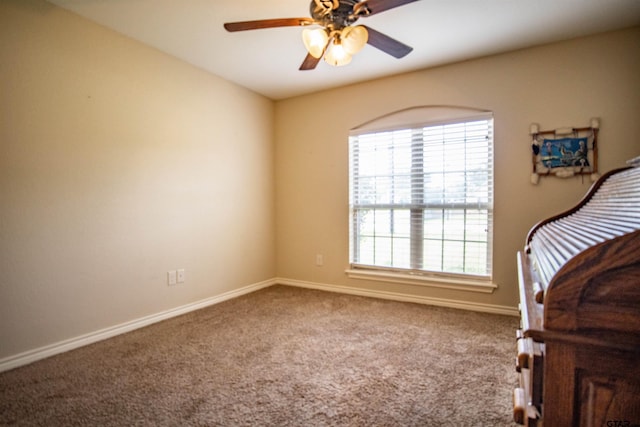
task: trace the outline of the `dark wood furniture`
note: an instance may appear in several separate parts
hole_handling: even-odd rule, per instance
[[[569,211],[540,222],[528,234],[524,251],[518,253],[521,324],[517,339],[518,352],[516,369],[519,373],[520,385],[514,392],[514,418],[518,423],[530,426],[640,426],[640,166],[614,170],[601,177],[577,206]]]

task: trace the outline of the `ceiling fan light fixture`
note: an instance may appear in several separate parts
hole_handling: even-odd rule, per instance
[[[352,57],[344,48],[340,42],[336,39],[328,48],[327,52],[324,56],[324,60],[331,65],[336,66],[341,66],[346,65],[351,62]]]
[[[307,50],[313,57],[317,58],[321,58],[327,45],[329,38],[326,30],[322,28],[315,29],[304,29],[302,33],[303,42]]]
[[[351,55],[358,53],[366,44],[368,40],[368,33],[367,29],[363,26],[359,26],[352,27],[346,27],[342,30],[341,37],[341,43],[345,51]]]
[[[411,52],[412,48],[384,34],[366,26],[354,25],[358,19],[363,18],[405,5],[420,0],[310,0],[309,10],[310,18],[285,18],[265,19],[224,23],[224,27],[227,31],[232,32],[283,27],[305,27],[313,25],[322,27],[302,30],[302,39],[308,53],[298,69],[302,71],[315,69],[321,58],[333,66],[347,65],[351,60],[353,55],[357,53],[368,43],[372,46],[396,58],[402,58]]]

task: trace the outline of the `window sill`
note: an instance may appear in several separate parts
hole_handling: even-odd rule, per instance
[[[349,278],[367,280],[378,281],[390,283],[414,285],[448,289],[484,293],[492,293],[499,286],[488,280],[468,279],[456,277],[457,278],[450,278],[435,276],[426,276],[388,272],[359,269],[347,269],[345,272]]]

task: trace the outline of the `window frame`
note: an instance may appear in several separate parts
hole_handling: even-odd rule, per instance
[[[417,123],[398,123],[392,126],[365,129],[355,128],[349,136],[349,267],[346,271],[347,275],[352,278],[384,281],[389,282],[424,285],[489,293],[496,289],[497,285],[493,283],[493,246],[494,174],[494,117],[492,112],[482,111],[464,114],[454,114],[452,119],[440,118],[433,120],[427,120]],[[411,260],[410,268],[401,268],[355,262],[357,218],[354,208],[353,198],[354,184],[352,138],[365,135],[386,132],[405,130],[412,132],[423,132],[424,128],[466,123],[485,120],[489,121],[488,164],[489,187],[487,191],[488,200],[486,204],[487,227],[486,240],[487,274],[454,273],[445,271],[433,271],[413,267],[420,264],[415,259]],[[419,245],[424,242],[423,223],[423,217],[425,210],[425,203],[421,203],[421,208],[410,207],[410,215],[414,218],[419,215],[420,221],[411,221],[411,244],[415,245],[417,240]],[[472,206],[465,202],[460,212],[467,212]],[[396,209],[401,206],[389,203],[389,209]],[[441,207],[444,212],[451,208],[443,203]],[[418,252],[412,250],[410,257],[414,258]],[[467,242],[466,235],[462,242]],[[416,240],[415,235],[421,237]],[[445,258],[441,254],[440,259]],[[414,158],[412,153],[412,163]]]

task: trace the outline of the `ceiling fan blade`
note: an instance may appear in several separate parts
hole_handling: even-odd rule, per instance
[[[313,24],[315,21],[309,18],[282,18],[278,19],[272,19],[248,21],[225,23],[224,27],[227,31],[232,32],[250,30],[280,27],[299,26],[304,26]]]
[[[315,69],[318,64],[320,60],[320,58],[316,58],[310,54],[307,54],[307,55],[300,67],[299,70],[303,71],[306,70],[311,70]]]
[[[372,15],[394,8],[410,3],[420,0],[365,0],[354,5],[354,12],[357,14],[361,14],[364,16]]]
[[[392,38],[369,27],[365,26],[368,32],[368,39],[367,43],[383,51],[396,58],[402,58],[411,52],[413,48],[398,41]]]

